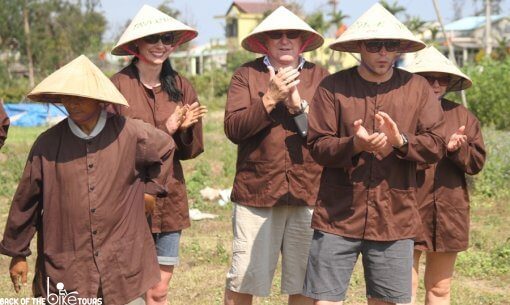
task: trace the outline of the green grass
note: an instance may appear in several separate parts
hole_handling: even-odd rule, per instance
[[[223,132],[223,111],[219,110],[210,112],[204,122],[206,152],[194,160],[185,161],[184,165],[190,196],[191,205],[207,212],[220,215],[217,219],[193,222],[191,229],[184,230],[181,247],[181,264],[176,268],[170,291],[170,302],[174,305],[206,304],[215,305],[222,304],[225,278],[229,266],[231,253],[231,205],[220,207],[216,203],[202,200],[197,192],[206,186],[217,188],[231,187],[235,170],[236,147],[227,140]],[[491,130],[484,130],[485,139],[490,153],[486,166],[488,172],[474,178],[473,182],[477,192],[472,198],[471,248],[459,255],[453,284],[452,305],[510,304],[510,221],[510,209],[507,193],[509,181],[506,177],[510,162],[508,161],[510,148],[509,133]],[[35,138],[45,128],[18,128],[12,127],[6,146],[0,152],[0,224],[4,224],[7,216],[9,205],[31,144]],[[346,304],[365,304],[365,290],[362,269],[359,263],[352,277]],[[0,256],[0,293],[0,297],[11,297],[15,295],[12,291],[8,273],[9,257]],[[267,298],[256,299],[254,304],[286,305],[286,296],[279,295],[280,281],[280,272],[278,268],[273,284],[272,295]],[[20,296],[30,296],[30,289],[26,288]],[[422,282],[418,300],[423,300],[423,284]],[[33,255],[29,260],[32,277],[33,275]]]

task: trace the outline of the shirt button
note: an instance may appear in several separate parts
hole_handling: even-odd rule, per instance
[[[97,212],[96,211],[96,208],[92,208],[89,210],[93,213]]]
[[[99,257],[99,251],[95,251],[94,255],[97,257],[98,255]]]
[[[90,186],[89,190],[90,188],[90,191],[93,191],[95,187],[94,186]]]
[[[89,168],[93,168],[93,164],[89,164],[88,166]]]
[[[92,233],[94,235],[98,234],[97,233],[97,230],[93,230]]]

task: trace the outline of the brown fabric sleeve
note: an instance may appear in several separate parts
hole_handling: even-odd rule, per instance
[[[455,164],[467,174],[474,175],[481,171],[485,163],[486,153],[482,134],[480,124],[477,118],[467,110],[468,112],[466,128],[467,141],[456,151],[451,153],[447,152],[447,157],[452,160]]]
[[[346,137],[339,137],[341,133],[338,122],[340,115],[340,110],[336,103],[333,89],[334,85],[327,78],[318,88],[310,106],[310,110],[308,115],[309,125],[307,141],[312,156],[317,163],[325,167],[342,168],[353,167],[357,162],[354,153],[354,144],[352,136]]]
[[[0,253],[13,257],[17,256],[21,256],[25,257],[31,255],[30,243],[35,233],[42,214],[42,172],[41,157],[33,152],[37,149],[37,140],[29,156],[12,202],[7,221],[2,242],[0,244]]]
[[[170,174],[173,162],[173,155],[175,151],[175,144],[173,140],[169,135],[147,123],[137,120],[132,120],[138,125],[137,127],[140,131],[140,137],[137,149],[138,154],[137,161],[138,166],[143,168],[145,173],[146,186],[145,193],[155,196],[160,197],[166,196],[168,191],[165,187],[167,183],[166,179]]]
[[[445,124],[443,111],[431,87],[427,83],[422,86],[423,90],[421,95],[419,112],[417,115],[418,120],[416,132],[414,134],[408,133],[404,133],[408,140],[408,144],[406,148],[401,150],[395,149],[397,156],[403,159],[414,161],[421,163],[434,163],[440,160],[446,154],[445,135]],[[418,81],[427,82],[423,79],[418,79]]]
[[[199,155],[204,151],[203,138],[203,130],[202,119],[199,119],[199,121],[185,131],[177,131],[174,138],[177,148],[176,155],[181,160],[185,160],[194,158]],[[197,94],[187,79],[181,78],[181,85],[183,96],[183,104],[187,104],[190,105],[196,102],[199,102]]]
[[[248,139],[261,131],[271,125],[272,121],[264,106],[261,96],[254,97],[253,102],[249,87],[249,82],[247,78],[243,73],[247,73],[247,68],[244,67],[237,70],[233,76],[230,83],[227,98],[224,123],[225,134],[233,143],[238,144],[242,141]]]

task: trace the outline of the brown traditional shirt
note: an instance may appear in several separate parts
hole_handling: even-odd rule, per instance
[[[373,83],[362,78],[355,67],[350,69],[338,72],[326,78],[317,90],[310,108],[308,142],[312,155],[317,162],[324,166],[317,203],[312,220],[312,228],[346,237],[378,241],[390,241],[415,237],[421,226],[416,201],[416,162],[436,162],[444,153],[444,120],[441,108],[431,88],[425,78],[394,68],[392,76],[388,81],[381,83]],[[399,129],[408,139],[407,148],[401,151],[386,145],[384,153],[361,152],[355,156],[353,141],[353,122],[359,119],[363,119],[363,125],[370,134],[378,130],[375,121],[375,114],[379,111],[386,112],[396,123]]]
[[[262,97],[267,90],[270,76],[267,68],[261,57],[251,62],[245,64],[234,73],[229,88],[225,114],[224,128],[227,136],[231,141],[238,145],[236,172],[232,194],[232,200],[237,203],[248,206],[259,207],[271,207],[277,205],[306,205],[311,206],[315,204],[320,176],[322,168],[311,157],[306,145],[306,140],[299,135],[293,117],[281,101],[272,112],[268,114],[262,101]],[[324,69],[306,61],[300,72],[298,88],[301,98],[310,102],[320,81],[329,73]]]
[[[469,197],[465,174],[472,175],[476,174],[483,168],[486,154],[479,121],[476,117],[463,106],[444,99],[440,102],[444,111],[447,138],[458,130],[459,126],[465,126],[465,134],[468,140],[458,150],[452,153],[449,152],[437,163],[426,166],[424,170],[417,170],[417,179],[418,185],[417,196],[423,227],[423,233],[422,240],[414,245],[416,249],[428,251],[448,252],[452,251],[459,252],[467,249],[469,240]]]
[[[0,103],[0,148],[3,146],[5,141],[7,137],[8,130],[10,123],[9,119],[3,107],[2,103]]]
[[[152,215],[152,229],[153,233],[177,231],[184,229],[190,226],[188,203],[185,181],[182,166],[180,161],[194,158],[204,151],[202,128],[202,120],[198,122],[184,132],[178,131],[173,135],[177,148],[174,156],[172,169],[167,180],[168,193],[166,197],[157,199],[156,206]],[[131,64],[112,77],[112,81],[127,100],[130,106],[129,108],[119,106],[115,106],[115,112],[132,118],[140,119],[168,133],[165,123],[175,110],[177,105],[192,104],[199,101],[190,81],[179,75],[176,76],[176,86],[183,94],[182,101],[177,102],[172,100],[166,92],[160,87],[149,89],[140,82],[135,64]]]
[[[62,282],[66,291],[77,291],[80,298],[97,297],[100,287],[106,304],[125,304],[141,295],[160,280],[159,269],[153,240],[144,214],[143,195],[145,191],[144,179],[165,175],[169,166],[161,166],[163,160],[171,158],[175,145],[168,135],[142,122],[115,115],[108,118],[102,131],[92,139],[85,140],[73,134],[66,119],[39,136],[33,146],[12,203],[0,248],[0,252],[11,257],[31,255],[29,246],[34,233],[38,233],[37,257],[33,287],[34,295],[46,297],[47,286],[46,282],[49,277],[49,291],[55,293],[57,283]]]

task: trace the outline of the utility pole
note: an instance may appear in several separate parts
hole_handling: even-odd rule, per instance
[[[437,1],[438,0],[432,0],[434,6],[438,21],[440,23],[440,27],[448,47],[449,51],[449,59],[456,65],[457,65],[454,52],[453,46],[451,42],[449,37],[446,35],[446,31],[445,30],[444,25]],[[468,107],[465,92],[463,89],[461,92],[462,103],[467,109]]]
[[[332,7],[332,12],[333,14],[331,15],[335,16],[333,15],[337,13],[337,8],[338,0],[329,0],[329,2],[328,2]]]
[[[491,1],[489,0],[485,0],[486,23],[485,30],[485,56],[486,58],[490,58],[492,52],[492,48],[491,27],[492,23],[491,12]]]
[[[30,88],[33,88],[35,84],[34,77],[34,71],[32,53],[31,45],[30,30],[28,14],[28,0],[25,0],[24,3],[23,9],[24,31],[25,36],[26,40],[26,50],[28,59],[29,81]]]

